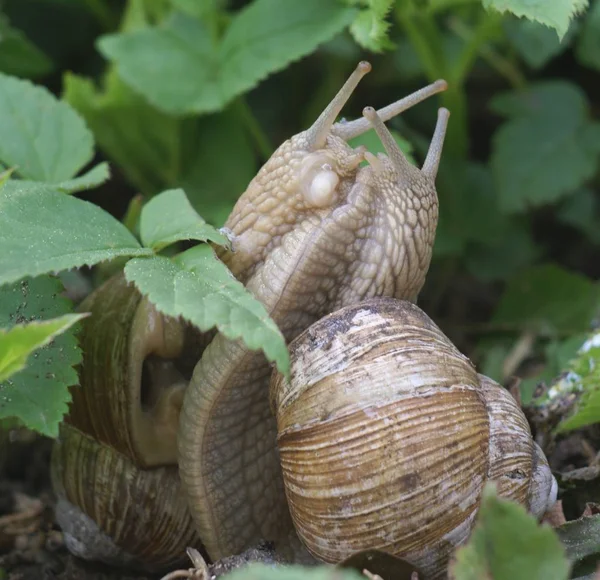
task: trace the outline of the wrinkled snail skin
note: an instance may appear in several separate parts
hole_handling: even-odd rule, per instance
[[[407,162],[376,112],[368,107],[359,123],[332,124],[361,77],[371,68],[362,62],[313,127],[284,143],[258,173],[236,205],[225,226],[231,232],[233,252],[220,251],[219,256],[265,307],[288,341],[329,312],[372,296],[389,296],[414,300],[426,278],[437,222],[437,196],[434,185],[448,114],[441,110],[429,155],[422,171]],[[218,335],[204,352],[185,394],[178,439],[180,472],[192,513],[209,556],[214,559],[239,552],[263,539],[275,541],[280,552],[291,558],[295,536],[284,492],[276,443],[276,423],[269,406],[268,387],[272,369],[263,355]],[[353,150],[340,135],[353,136],[371,127],[375,129],[389,154],[375,157],[361,148]],[[446,87],[445,82],[439,82],[385,109],[386,119]]]
[[[399,556],[421,569],[427,578],[445,578],[447,562],[455,547],[466,541],[474,522],[485,482],[494,481],[500,496],[517,501],[539,518],[556,499],[557,486],[543,453],[533,441],[525,416],[508,391],[476,371],[471,363],[417,306],[409,302],[379,297],[342,309],[318,321],[291,343],[292,377],[289,385],[279,373],[274,373],[270,386],[272,406],[277,415],[279,451],[288,504],[299,536],[315,558],[335,563],[362,549],[377,549]]]
[[[186,546],[201,546],[182,491],[177,468],[176,440],[178,420],[184,390],[188,383],[192,365],[200,355],[204,338],[191,328],[159,314],[121,274],[110,279],[87,298],[78,309],[92,314],[83,321],[80,336],[84,356],[79,371],[80,385],[71,390],[73,401],[53,449],[51,470],[53,486],[57,497],[56,517],[64,532],[66,543],[71,552],[85,559],[152,570],[165,570],[184,560]]]

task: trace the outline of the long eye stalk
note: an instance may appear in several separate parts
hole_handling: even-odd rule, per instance
[[[398,145],[376,110],[372,107],[366,107],[363,111],[363,115],[365,119],[372,127],[376,132],[385,148],[388,155],[397,171],[402,174],[409,170],[411,164],[400,149]]]
[[[425,161],[422,168],[422,173],[434,180],[436,178],[438,170],[446,132],[446,130],[450,113],[447,108],[439,108],[436,126]]]
[[[310,150],[314,151],[325,146],[327,136],[330,132],[337,117],[362,78],[371,70],[371,64],[365,61],[361,61],[341,89],[307,132],[306,132],[309,143]]]
[[[438,80],[433,83],[377,111],[379,116],[383,122],[387,121],[428,98],[447,89],[447,82],[443,80]],[[339,122],[332,126],[331,132],[336,135],[347,141],[364,133],[372,127],[369,119],[363,118],[348,122]]]

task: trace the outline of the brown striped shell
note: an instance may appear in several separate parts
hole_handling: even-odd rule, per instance
[[[94,291],[79,307],[79,311],[92,313],[84,320],[80,338],[84,357],[78,373],[80,384],[71,390],[73,400],[53,451],[52,462],[53,486],[58,499],[57,520],[63,529],[69,549],[82,558],[150,570],[161,570],[186,561],[186,547],[202,546],[188,511],[177,468],[176,438],[183,393],[194,365],[201,353],[204,337],[178,321],[159,314],[122,275],[118,274]]]
[[[140,469],[129,458],[112,448],[100,443],[68,424],[62,424],[59,439],[53,448],[52,475],[53,486],[58,496],[57,520],[63,531],[66,545],[72,553],[85,559],[102,561],[108,564],[145,569],[149,571],[168,570],[182,562],[187,546],[198,546],[198,536],[189,514],[186,500],[181,488],[176,466],[168,466],[151,469]]]
[[[72,389],[73,402],[67,419],[69,423],[128,456],[139,466],[150,467],[177,463],[176,439],[179,414],[184,392],[195,364],[200,357],[202,336],[179,321],[161,314],[139,293],[133,284],[128,284],[123,275],[118,273],[93,292],[79,307],[80,312],[89,312],[90,316],[84,320],[80,340],[84,358],[79,371],[80,386]]]
[[[556,483],[541,451],[533,441],[525,416],[509,393],[489,378],[478,375],[472,364],[416,305],[382,297],[344,308],[318,321],[291,343],[292,379],[289,384],[277,373],[271,383],[271,401],[278,420],[278,443],[289,508],[300,538],[316,558],[335,563],[360,550],[376,549],[400,556],[424,571],[431,578],[441,577],[454,547],[466,541],[474,521],[485,481],[495,480],[500,495],[518,501],[539,517],[556,498]]]

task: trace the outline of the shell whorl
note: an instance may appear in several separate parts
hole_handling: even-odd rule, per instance
[[[78,309],[93,314],[83,322],[81,337],[84,354],[79,373],[80,384],[71,389],[73,401],[53,449],[52,462],[53,487],[59,499],[56,512],[71,552],[83,558],[150,570],[169,568],[173,564],[185,562],[185,547],[201,545],[189,515],[176,464],[176,439],[179,410],[187,382],[185,374],[198,358],[205,339],[198,332],[176,320],[161,315],[120,273],[108,280],[83,301]]]
[[[166,570],[185,560],[185,551],[188,546],[202,547],[190,516],[180,482],[176,465],[142,470],[126,456],[85,434],[68,424],[62,424],[60,436],[53,448],[51,470],[53,486],[58,497],[57,520],[65,532],[69,549],[82,558],[152,571]]]
[[[538,515],[552,500],[552,475],[539,456],[524,416],[509,393],[491,380],[477,374],[471,362],[461,354],[434,323],[413,303],[384,298],[368,300],[358,305],[341,309],[317,322],[291,343],[292,379],[289,385],[278,373],[271,381],[271,401],[278,420],[278,442],[288,502],[299,535],[314,557],[336,563],[361,549],[379,549],[402,557],[433,577],[440,577],[454,548],[467,540],[475,519],[484,485],[490,478],[497,482],[500,495],[518,501]]]

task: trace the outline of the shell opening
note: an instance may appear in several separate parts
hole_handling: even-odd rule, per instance
[[[177,463],[176,437],[183,394],[189,379],[179,367],[177,358],[181,356],[184,346],[184,328],[178,321],[168,317],[164,317],[145,300],[140,305],[133,321],[130,342],[128,367],[129,385],[131,392],[130,409],[128,410],[132,440],[139,460],[147,467]]]
[[[154,354],[149,354],[143,361],[142,368],[140,394],[140,401],[142,409],[147,412],[151,412],[156,406],[158,402],[168,389],[181,385],[184,389],[190,377],[185,378],[178,368],[175,360],[164,359]]]

